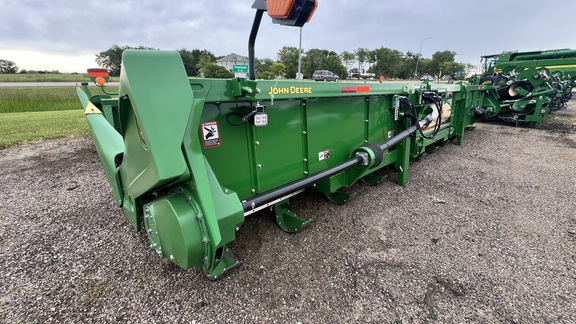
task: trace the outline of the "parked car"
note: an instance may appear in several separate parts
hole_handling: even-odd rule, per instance
[[[330,71],[326,70],[316,70],[313,74],[312,79],[316,81],[334,81],[336,82],[339,78],[339,76]]]
[[[422,81],[429,80],[430,82],[434,81],[434,77],[433,77],[430,75],[426,75],[422,76],[420,80]]]

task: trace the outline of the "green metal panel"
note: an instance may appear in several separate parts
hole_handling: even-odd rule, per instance
[[[240,107],[246,107],[247,103],[214,103],[205,105],[202,114],[202,122],[217,122],[219,132],[220,142],[220,146],[208,147],[202,146],[202,151],[208,160],[217,178],[221,185],[236,192],[242,200],[252,195],[251,191],[253,187],[252,172],[249,153],[249,147],[250,143],[247,136],[247,124],[236,126],[229,125],[225,117],[229,114],[238,111]],[[201,128],[196,131],[200,135]]]
[[[91,102],[89,102],[88,98],[81,88],[78,87],[76,90],[86,112],[94,108],[95,113],[87,113],[87,119],[94,142],[101,162],[109,183],[112,188],[117,206],[122,206],[123,194],[120,179],[116,165],[117,161],[124,152],[125,147],[122,138],[107,121],[104,117]]]
[[[192,106],[193,96],[183,64],[177,52],[165,51],[140,51],[126,50],[123,54],[123,61],[120,82],[120,111],[128,116],[124,129],[131,128],[132,133],[137,135],[126,139],[126,150],[131,150],[131,154],[127,154],[132,161],[126,162],[140,164],[139,168],[130,167],[128,174],[128,193],[135,198],[154,188],[162,185],[184,175],[187,171],[186,161],[182,153],[181,146]],[[150,82],[151,77],[159,82]]]
[[[254,152],[255,159],[254,163],[257,181],[255,189],[257,193],[265,192],[304,177],[304,166],[303,143],[302,138],[304,135],[301,110],[304,109],[301,105],[300,100],[280,100],[273,103],[265,103],[267,112],[269,116],[269,124],[264,127],[260,127],[248,126],[253,130],[254,138],[251,144],[254,144]]]
[[[393,96],[375,96],[369,98],[369,107],[367,119],[368,134],[366,139],[370,143],[381,145],[393,136],[394,132],[389,132],[395,130],[395,126],[393,106]]]
[[[346,97],[335,99],[313,99],[307,101],[307,129],[309,165],[310,175],[341,163],[351,158],[351,155],[354,150],[364,143],[365,125],[365,108],[366,104],[365,97]]]

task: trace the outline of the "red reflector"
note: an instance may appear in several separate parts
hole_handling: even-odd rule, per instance
[[[478,90],[482,90],[483,88],[484,87],[480,86],[479,85]]]
[[[95,69],[89,69],[87,70],[89,78],[90,77],[108,77],[108,71],[105,69],[93,68]]]
[[[342,86],[341,91],[343,93],[365,93],[370,92],[370,86]]]

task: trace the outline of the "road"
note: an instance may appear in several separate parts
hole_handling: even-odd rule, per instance
[[[0,82],[0,88],[30,88],[51,87],[74,87],[81,82]],[[117,86],[120,84],[117,82],[110,82],[107,86]]]

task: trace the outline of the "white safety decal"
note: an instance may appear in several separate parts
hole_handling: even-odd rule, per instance
[[[330,156],[330,150],[324,150],[326,151],[319,152],[319,161],[325,160],[329,158]]]
[[[214,122],[209,122],[201,123],[201,131],[204,148],[211,148],[220,146],[221,144],[218,126],[217,121],[212,121]]]

